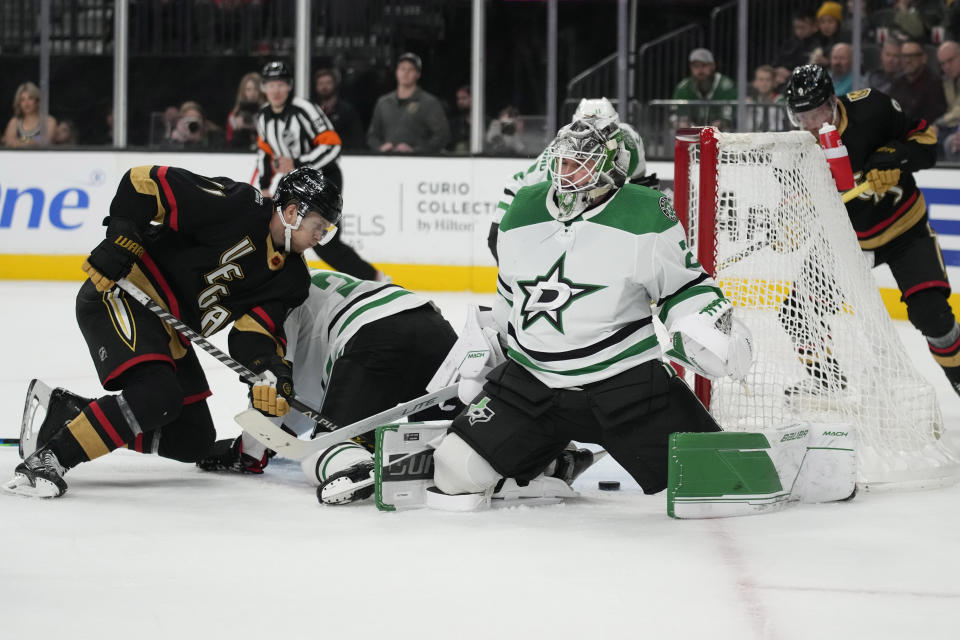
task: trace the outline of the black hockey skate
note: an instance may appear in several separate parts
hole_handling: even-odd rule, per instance
[[[797,400],[804,397],[814,398],[839,394],[847,388],[847,380],[841,371],[839,365],[833,358],[828,356],[823,364],[816,360],[804,363],[809,377],[800,382],[786,388],[784,392],[788,401]]]
[[[556,465],[552,473],[546,474],[552,477],[560,478],[570,485],[588,468],[608,454],[604,449],[595,452],[585,448],[571,448],[563,450],[555,461]]]
[[[374,492],[373,476],[374,464],[373,460],[365,460],[332,475],[317,488],[317,496],[319,503],[327,505],[339,505],[362,500],[371,496]],[[363,485],[353,491],[349,490],[353,485]]]
[[[232,440],[228,439],[216,441],[213,446],[209,455],[196,463],[199,468],[205,471],[227,471],[252,474],[262,474],[269,461],[269,450],[259,459],[243,452],[242,435]]]
[[[92,400],[74,394],[63,388],[50,389],[47,385],[38,379],[33,379],[30,384],[27,391],[21,428],[19,451],[21,459],[25,459],[39,449],[47,445],[55,435],[83,410]],[[42,408],[46,414],[38,429],[35,422],[37,411]]]
[[[20,464],[16,467],[14,478],[3,485],[4,490],[10,493],[29,497],[54,498],[62,496],[67,490],[67,483],[63,480],[66,470],[60,463],[53,451],[46,447],[38,450],[29,456]]]

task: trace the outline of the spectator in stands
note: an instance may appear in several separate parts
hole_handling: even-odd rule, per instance
[[[52,143],[59,146],[72,146],[77,144],[76,125],[72,120],[62,119],[57,123],[52,140]]]
[[[525,146],[521,138],[524,128],[524,123],[517,108],[513,106],[508,106],[501,110],[497,118],[491,121],[486,133],[485,139],[487,144],[485,150],[490,153],[504,155],[519,155],[525,153]]]
[[[810,62],[812,52],[820,46],[820,36],[816,17],[809,9],[795,10],[792,16],[793,36],[784,43],[777,56],[775,66],[785,68],[784,85],[793,68]]]
[[[456,109],[455,114],[450,120],[451,141],[448,149],[455,154],[465,154],[470,152],[471,111],[472,103],[470,88],[465,85],[456,90]]]
[[[943,75],[943,88],[947,107],[945,113],[938,118],[935,123],[940,130],[945,130],[957,127],[960,123],[960,44],[955,41],[946,41],[938,47],[937,56]]]
[[[222,130],[207,119],[203,107],[196,101],[187,101],[180,106],[178,119],[166,142],[167,146],[180,149],[214,149],[222,146]]]
[[[775,69],[768,65],[762,65],[756,69],[752,86],[753,94],[747,98],[748,103],[756,106],[748,107],[747,115],[748,119],[746,130],[760,132],[785,130],[785,103],[782,97],[775,91]]]
[[[900,51],[904,74],[894,82],[890,90],[890,96],[897,100],[905,113],[911,118],[924,119],[929,123],[933,123],[947,110],[943,86],[941,82],[930,70],[927,64],[927,56],[923,45],[913,40],[904,43]]]
[[[778,94],[783,95],[784,90],[791,74],[791,70],[781,65],[774,68],[775,76],[774,84],[775,90]]]
[[[819,48],[814,50],[810,62],[824,66],[829,66],[830,54],[834,45],[839,42],[849,43],[851,41],[848,33],[842,29],[843,9],[839,2],[827,1],[822,4],[816,13],[819,31]]]
[[[266,97],[261,88],[261,75],[255,71],[243,75],[238,87],[235,104],[228,116],[225,137],[227,146],[238,149],[251,150],[256,149],[257,134],[256,129],[256,116],[261,106],[266,102]]]
[[[3,144],[10,148],[27,148],[46,144],[53,140],[56,120],[48,114],[45,125],[41,123],[39,106],[41,95],[38,86],[32,82],[26,82],[18,86],[13,99],[13,116],[8,122],[3,137]]]
[[[853,91],[852,56],[853,52],[851,44],[839,42],[832,47],[830,55],[830,73],[834,86],[836,95],[841,96]]]
[[[367,143],[370,149],[381,152],[404,153],[416,152],[427,153],[439,153],[446,145],[450,136],[448,123],[441,104],[436,97],[417,86],[422,72],[422,62],[418,55],[407,52],[399,57],[396,68],[397,89],[380,97],[377,101],[367,135]]]
[[[674,100],[724,101],[737,99],[737,89],[732,79],[717,72],[713,55],[707,48],[697,48],[690,53],[689,58],[691,75],[680,82],[676,87],[672,96]],[[679,126],[700,125],[710,125],[726,129],[732,121],[732,108],[728,106],[722,107],[693,107],[679,108]]]
[[[926,36],[926,28],[920,15],[912,0],[895,0],[894,5],[894,27],[910,39],[917,40],[923,40]]]
[[[339,92],[342,78],[337,70],[328,68],[321,68],[314,73],[314,85],[316,96],[316,102],[331,122],[335,131],[339,134],[343,150],[360,150],[365,148],[364,141],[364,130],[360,117],[352,104],[341,99]]]
[[[871,71],[867,77],[867,86],[885,93],[889,93],[893,83],[900,75],[902,71],[901,58],[901,43],[893,38],[887,38],[882,45],[880,60],[880,67]]]

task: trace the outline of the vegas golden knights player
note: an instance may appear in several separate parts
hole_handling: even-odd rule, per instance
[[[845,205],[862,250],[873,252],[874,264],[887,264],[897,282],[911,322],[925,337],[932,356],[942,368],[956,391],[960,394],[960,330],[948,302],[951,290],[936,234],[930,226],[925,200],[913,177],[913,172],[934,166],[936,158],[936,131],[927,121],[909,118],[894,99],[876,90],[862,89],[837,98],[829,75],[818,65],[805,65],[794,70],[785,90],[789,116],[794,125],[816,135],[825,122],[836,126],[848,151],[855,179],[869,181],[870,189]],[[788,330],[810,375],[801,385],[787,390],[788,394],[836,392],[847,386],[841,364],[829,356],[826,362],[817,362],[804,345],[814,341],[829,341],[829,316],[838,309],[821,309],[823,318],[801,318],[798,296],[809,295],[816,297],[816,286],[805,288],[801,277],[798,284],[785,300],[780,310],[784,326],[796,327]]]
[[[15,477],[4,486],[7,491],[30,496],[58,497],[68,489],[62,475],[70,468],[121,447],[189,462],[201,460],[213,445],[215,429],[205,400],[211,393],[192,345],[147,309],[115,287],[115,280],[126,277],[165,309],[206,337],[232,324],[228,348],[233,357],[259,375],[251,391],[255,407],[271,415],[286,414],[292,391],[291,370],[285,358],[284,319],[287,311],[306,300],[310,280],[302,252],[334,235],[342,206],[339,188],[312,168],[299,168],[282,179],[273,200],[263,198],[254,187],[222,177],[207,178],[173,166],[140,166],[125,173],[105,219],[106,239],[94,248],[82,266],[88,276],[76,299],[76,317],[105,390],[117,392],[90,401],[60,388],[53,392],[33,450],[21,451],[27,458],[15,469]]]

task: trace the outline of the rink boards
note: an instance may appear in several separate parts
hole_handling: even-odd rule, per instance
[[[344,176],[344,239],[398,282],[413,289],[494,292],[496,268],[487,246],[487,235],[504,185],[511,175],[528,167],[530,159],[419,157],[347,156],[340,161]],[[0,279],[80,280],[84,276],[78,267],[87,251],[103,238],[102,222],[123,172],[131,167],[146,164],[177,165],[202,174],[250,182],[255,174],[253,155],[155,152],[81,151],[0,151]],[[950,280],[960,283],[960,170],[934,169],[921,172],[916,177],[927,199],[934,228],[939,233]],[[884,297],[895,316],[904,317],[892,277],[883,267],[875,272]],[[668,186],[674,177],[672,163],[650,162],[647,171],[656,171]]]

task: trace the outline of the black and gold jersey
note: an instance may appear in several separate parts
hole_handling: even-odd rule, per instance
[[[276,348],[282,356],[285,349],[283,326],[286,312],[306,300],[310,284],[306,263],[301,255],[285,253],[274,246],[268,229],[274,206],[252,186],[223,177],[208,178],[180,168],[163,166],[134,167],[124,175],[110,208],[110,215],[131,220],[142,230],[145,251],[128,277],[156,301],[199,333],[208,337],[234,322],[234,331],[248,333],[259,352]]]
[[[907,151],[907,159],[901,170],[899,183],[880,196],[869,190],[846,205],[861,248],[868,250],[883,246],[915,225],[926,217],[926,203],[914,180],[913,172],[934,166],[936,159],[936,134],[929,122],[909,118],[894,99],[876,90],[863,89],[843,95],[838,101],[839,119],[838,129],[849,154],[854,176],[858,183],[865,179],[864,167],[867,160],[877,149],[892,141],[903,143]]]

